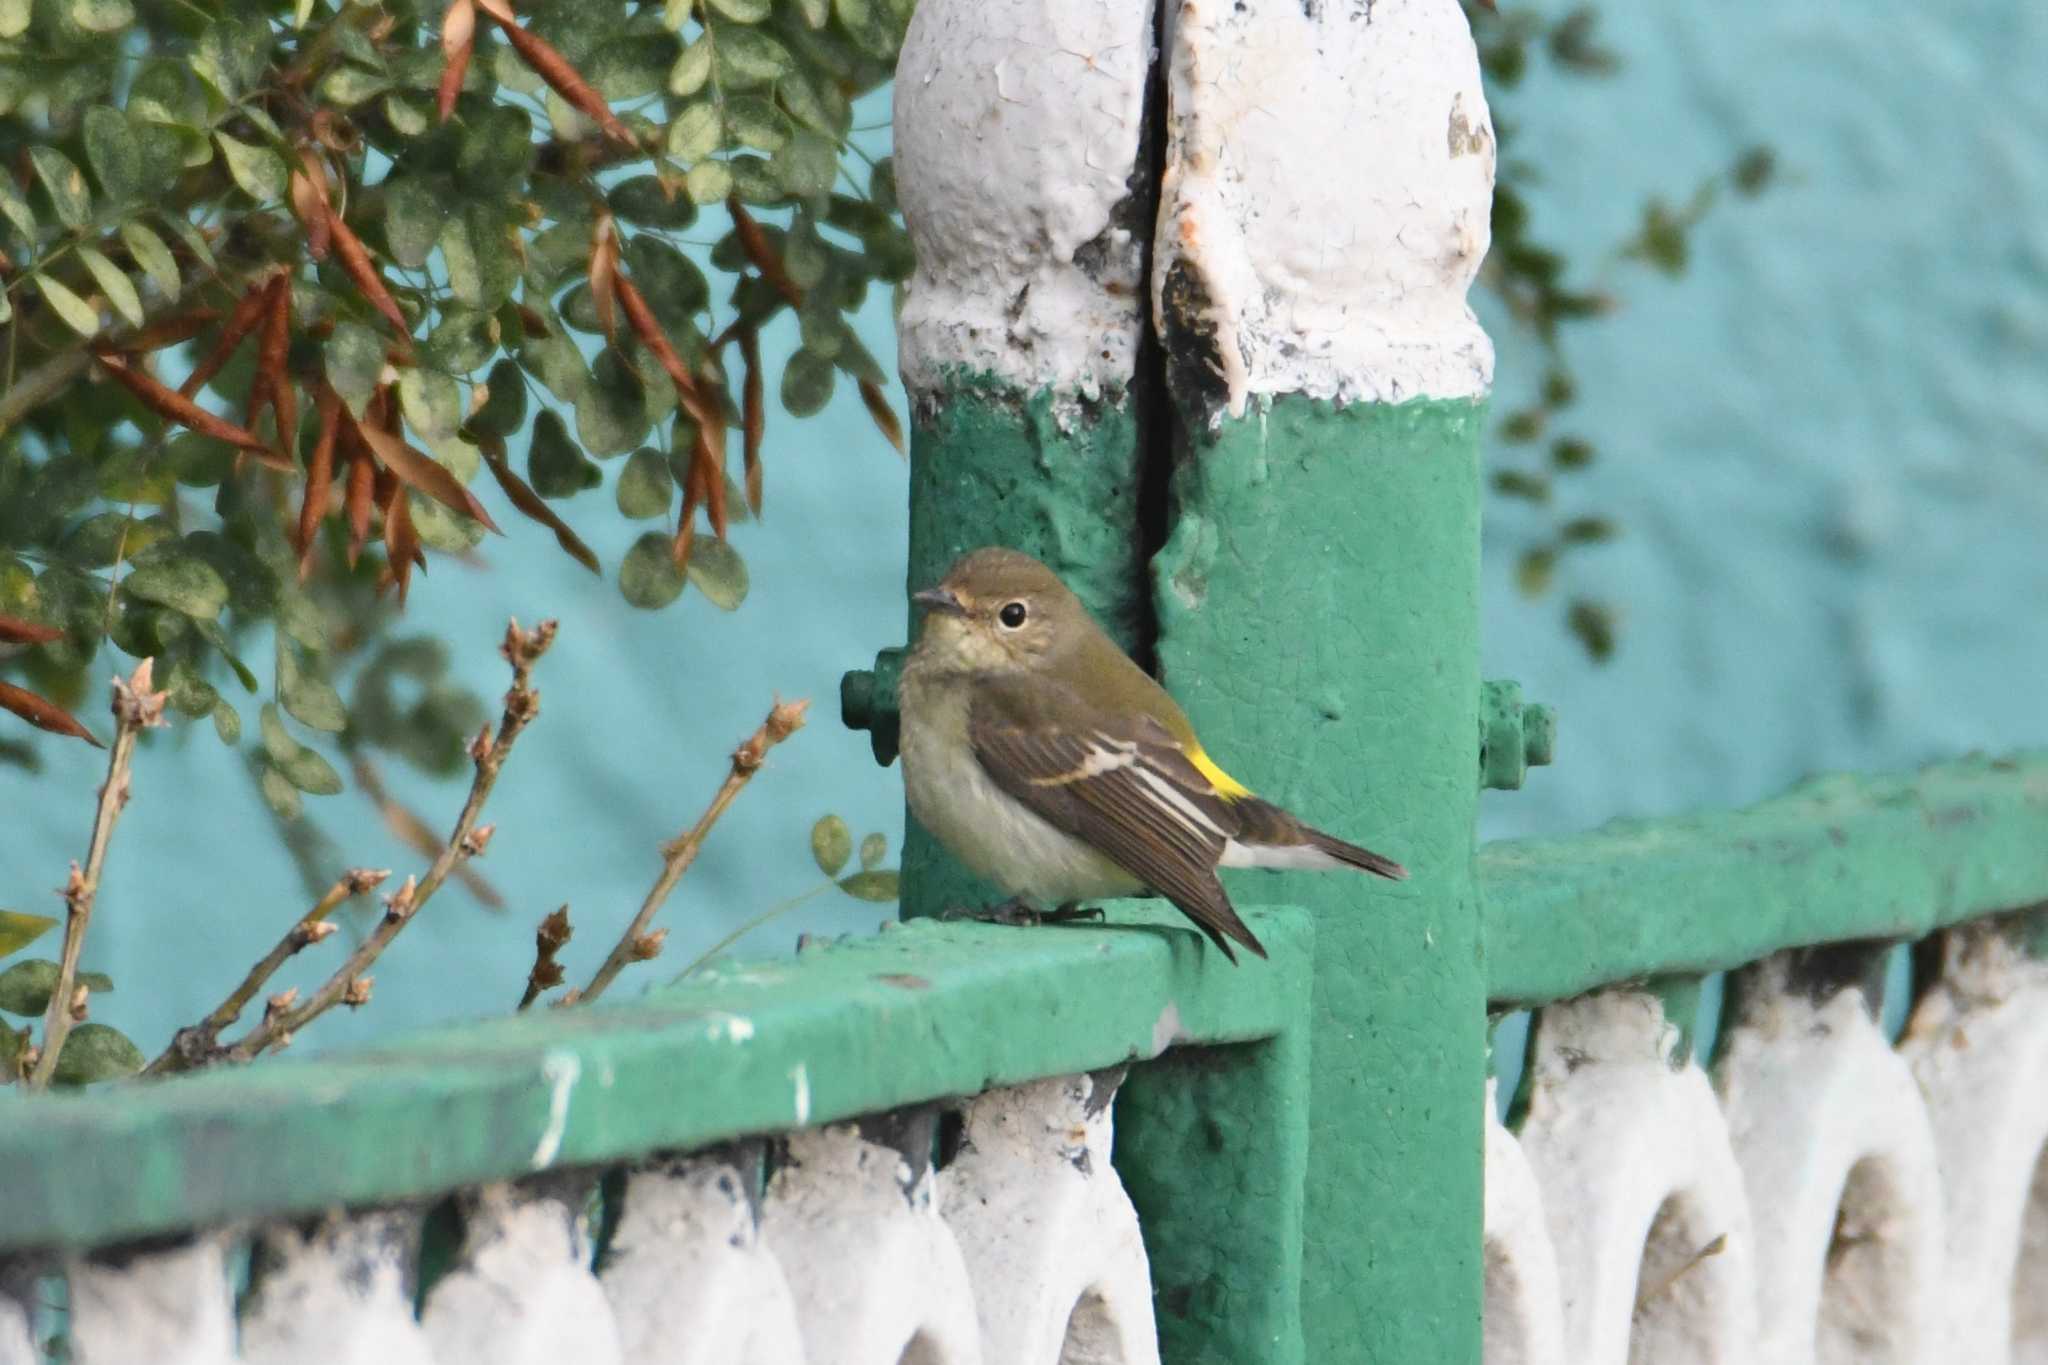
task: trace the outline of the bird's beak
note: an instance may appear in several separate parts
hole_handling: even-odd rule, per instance
[[[959,616],[965,615],[965,607],[951,591],[943,587],[935,587],[912,593],[912,601],[927,611]]]

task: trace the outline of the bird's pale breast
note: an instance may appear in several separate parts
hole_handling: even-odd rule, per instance
[[[1050,906],[1067,902],[1133,894],[1141,885],[1120,867],[1084,843],[1054,827],[995,786],[974,756],[967,732],[971,684],[964,678],[949,676],[927,677],[908,667],[903,676],[901,751],[908,804],[920,823],[969,869],[1009,891]]]

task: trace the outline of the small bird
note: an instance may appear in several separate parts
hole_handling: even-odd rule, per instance
[[[1209,758],[1177,703],[1106,635],[1077,597],[1042,562],[1012,549],[982,548],[957,559],[939,585],[912,594],[926,615],[900,680],[901,750],[909,805],[919,821],[970,869],[1002,886],[1014,899],[981,916],[1008,923],[1034,923],[1100,913],[1078,909],[1078,901],[1151,892],[1163,896],[1191,918],[1234,964],[1233,940],[1264,958],[1265,950],[1236,912],[1216,874],[1219,867],[1294,869],[1358,868],[1392,880],[1408,876],[1399,863],[1319,831],[1251,793]]]

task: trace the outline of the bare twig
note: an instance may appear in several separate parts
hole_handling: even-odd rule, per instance
[[[804,725],[809,702],[801,701],[775,703],[761,726],[733,753],[728,774],[710,804],[693,827],[663,848],[663,869],[631,923],[592,980],[577,996],[580,1003],[595,1001],[630,962],[649,960],[660,952],[665,931],[649,932],[649,923],[698,854],[710,830],[762,764],[768,751]]]
[[[264,1020],[225,1052],[224,1059],[244,1063],[270,1048],[286,1046],[296,1032],[338,1004],[358,1007],[369,999],[370,978],[363,974],[461,862],[483,853],[495,827],[476,823],[504,763],[520,733],[539,712],[539,693],[530,686],[531,668],[553,642],[558,624],[548,619],[529,632],[510,622],[501,651],[514,672],[496,737],[481,732],[471,751],[476,767],[471,790],[446,844],[423,876],[411,877],[386,900],[386,913],[360,946],[302,1005],[292,1000],[267,1010]]]
[[[85,868],[73,861],[63,895],[68,908],[58,976],[47,1006],[39,1054],[26,1082],[30,1090],[47,1087],[74,1019],[77,969],[113,828],[130,797],[132,756],[141,729],[163,726],[167,693],[153,690],[153,659],[145,658],[129,678],[113,680],[111,707],[117,726],[106,779],[101,789]]]
[[[286,961],[307,946],[324,940],[337,929],[326,917],[345,900],[377,887],[390,875],[388,870],[357,868],[344,873],[308,911],[291,925],[275,946],[249,970],[242,982],[213,1010],[197,1024],[179,1029],[166,1049],[143,1070],[145,1075],[173,1074],[203,1066],[219,1059],[218,1035],[240,1018],[242,1011]]]
[[[556,958],[560,949],[570,941],[574,931],[569,919],[567,905],[563,905],[543,919],[536,933],[536,958],[518,1007],[519,1012],[528,1009],[542,992],[562,984],[565,972]]]
[[[379,810],[388,828],[400,839],[429,860],[438,858],[446,847],[439,835],[420,817],[392,796],[382,782],[379,770],[369,759],[359,754],[352,760],[352,771],[359,789]],[[477,900],[489,909],[498,910],[505,907],[504,898],[484,876],[466,863],[458,863],[453,873]]]

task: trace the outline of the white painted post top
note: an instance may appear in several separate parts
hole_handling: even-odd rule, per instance
[[[903,43],[895,88],[895,154],[899,192],[919,264],[899,322],[901,369],[912,393],[933,391],[949,368],[995,374],[1025,389],[1052,388],[1093,397],[1128,381],[1142,328],[1141,239],[1150,222],[1119,220],[1138,161],[1147,76],[1154,56],[1152,4],[1098,0],[921,0]]]
[[[1344,402],[1481,396],[1491,383],[1493,350],[1465,300],[1488,246],[1496,145],[1472,41],[1458,0],[1167,0],[1167,51],[1155,53],[1153,5],[1132,0],[922,0],[904,42],[896,84],[898,186],[919,264],[900,322],[900,365],[912,391],[932,392],[951,368],[991,374],[1021,386],[1094,396],[1128,379],[1148,302],[1172,348],[1203,354],[1201,384],[1236,416],[1252,397],[1292,393]],[[1148,77],[1156,61],[1166,68],[1165,170],[1140,163]],[[1140,278],[1146,232],[1157,248],[1150,282]]]
[[[1496,147],[1473,42],[1458,0],[1180,0],[1168,37],[1169,133],[1153,288],[1163,335],[1204,335],[1222,405],[1242,416],[1249,397],[1295,394],[1344,402],[1476,397],[1490,386],[1494,352],[1465,299],[1489,245]]]

